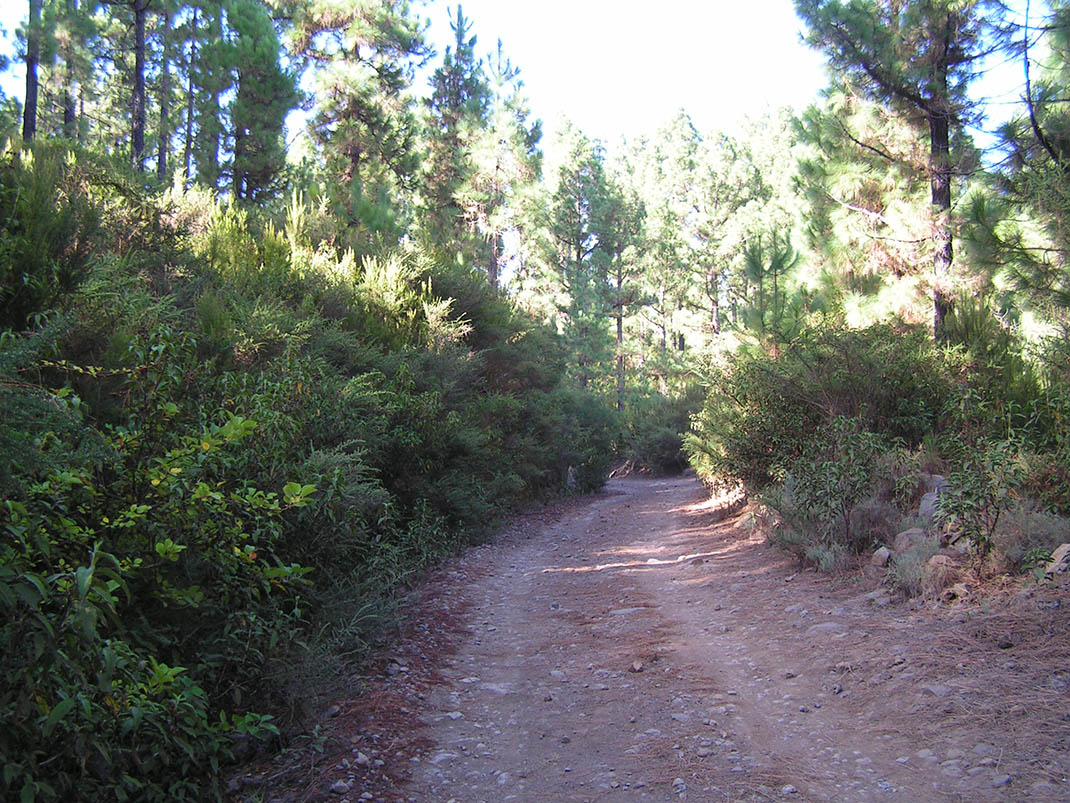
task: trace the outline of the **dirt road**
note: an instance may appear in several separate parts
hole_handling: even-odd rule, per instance
[[[604,493],[547,515],[523,517],[493,543],[470,550],[430,578],[402,642],[362,696],[343,702],[333,725],[339,747],[302,799],[449,801],[663,801],[667,800],[922,801],[1070,800],[1070,651],[1066,594],[1013,590],[985,603],[932,607],[893,601],[861,572],[839,581],[797,567],[730,518],[721,520],[694,479],[613,481]]]

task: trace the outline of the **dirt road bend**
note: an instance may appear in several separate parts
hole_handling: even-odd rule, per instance
[[[349,800],[393,799],[446,802],[651,800],[936,801],[1070,800],[1067,665],[1021,668],[1013,651],[988,642],[999,612],[914,605],[892,600],[861,573],[838,581],[800,568],[713,508],[697,480],[613,480],[603,494],[574,504],[554,517],[525,517],[492,543],[470,550],[433,576],[415,618],[422,622],[380,675],[381,689],[397,689],[408,738],[392,737],[372,721],[351,742],[360,760],[377,755],[391,794],[350,773]],[[1039,627],[1060,628],[1065,641],[1066,601],[1048,599],[1045,609],[1015,590],[1012,604],[1035,612]]]

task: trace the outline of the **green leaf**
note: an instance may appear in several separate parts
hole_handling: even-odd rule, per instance
[[[93,574],[93,567],[80,566],[76,571],[77,592],[80,599],[85,600],[92,582]]]
[[[48,736],[58,723],[74,708],[76,701],[74,698],[68,698],[59,702],[51,711],[42,729],[45,736]]]
[[[4,785],[11,788],[13,780],[23,772],[23,765],[11,762],[4,766],[3,773]]]

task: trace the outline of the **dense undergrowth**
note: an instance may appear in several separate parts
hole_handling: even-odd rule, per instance
[[[897,532],[921,525],[934,535],[946,535],[968,544],[979,571],[999,567],[1020,571],[1037,566],[1053,548],[1070,537],[1070,485],[1070,378],[1066,337],[1055,338],[1032,351],[974,301],[962,297],[947,325],[948,346],[934,346],[930,332],[906,325],[879,324],[852,329],[819,314],[774,348],[746,348],[727,357],[711,374],[707,401],[695,418],[687,446],[694,467],[708,485],[741,483],[760,502],[759,522],[773,541],[808,563],[830,571],[854,564],[860,554],[891,543]],[[924,559],[935,553],[934,538],[925,555],[912,551],[894,557],[889,567],[889,582],[909,593],[917,592]],[[918,521],[918,501],[938,476],[947,476],[932,521]]]
[[[482,534],[505,512],[526,501],[599,487],[608,473],[618,427],[613,413],[600,400],[564,385],[562,349],[554,332],[525,318],[481,278],[404,248],[358,259],[314,238],[315,212],[297,195],[274,222],[195,190],[152,196],[83,154],[76,160],[60,149],[37,145],[32,151],[5,153],[0,164],[3,330],[0,340],[0,483],[5,533],[0,548],[0,681],[2,786],[4,799],[207,799],[219,795],[218,777],[236,739],[271,736],[303,715],[302,701],[341,664],[362,654],[383,624],[398,586],[430,561]]]

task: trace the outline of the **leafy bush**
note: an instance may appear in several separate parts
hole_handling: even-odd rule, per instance
[[[821,538],[828,544],[835,544],[857,553],[869,546],[868,531],[858,531],[856,514],[862,502],[873,495],[880,478],[880,455],[885,447],[880,436],[860,429],[860,421],[837,417],[823,430],[816,434],[815,443],[791,468],[793,483],[792,502],[798,508],[811,514],[819,525]]]
[[[776,511],[780,524],[771,530],[771,542],[826,571],[831,571],[845,564],[849,557],[890,538],[894,524],[900,518],[896,506],[875,496],[886,478],[883,457],[885,446],[880,436],[859,429],[859,420],[838,418],[814,434],[813,443],[791,466],[784,483],[777,489],[769,489],[762,497],[766,505]]]
[[[993,537],[1002,515],[1015,504],[1015,493],[1022,480],[1017,445],[1010,441],[981,442],[971,449],[958,469],[949,475],[947,485],[940,494],[937,502],[936,523],[946,532],[964,537],[982,562],[992,546]]]
[[[776,357],[750,350],[732,356],[708,378],[708,399],[694,419],[685,445],[694,466],[705,483],[742,481],[752,491],[783,479],[791,464],[804,454],[815,430],[839,417],[859,420],[859,428],[914,447],[937,426],[954,383],[941,356],[923,330],[877,325],[859,331],[832,325],[805,331]]]
[[[633,399],[626,408],[624,417],[625,439],[619,455],[636,467],[658,474],[678,474],[688,467],[687,457],[684,451],[683,434],[688,430],[691,414],[701,406],[700,388],[694,387],[678,396],[668,396],[652,393],[643,398]]]
[[[166,212],[145,199],[137,214],[106,220],[102,232],[120,238],[98,256],[80,291],[63,298],[64,316],[39,316],[36,332],[0,334],[0,398],[13,411],[0,422],[0,478],[6,539],[0,546],[0,710],[11,727],[0,735],[1,793],[6,798],[197,800],[221,796],[216,780],[237,735],[272,736],[280,726],[266,712],[298,716],[309,685],[363,653],[392,613],[399,588],[427,564],[475,537],[520,501],[601,486],[608,472],[620,424],[603,401],[562,384],[564,358],[555,333],[521,316],[507,300],[460,270],[438,268],[417,252],[388,253],[362,261],[311,242],[296,223],[279,234],[247,213],[196,192],[171,195]]]
[[[46,143],[22,150],[9,144],[0,155],[0,328],[23,329],[33,314],[51,309],[86,277],[94,235],[100,226],[99,214],[89,200],[86,174],[78,168],[74,154]]]

